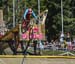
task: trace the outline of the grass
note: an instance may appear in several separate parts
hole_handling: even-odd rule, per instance
[[[58,55],[65,52],[66,51],[60,51],[56,50],[52,51],[54,50],[42,50],[42,55]],[[27,50],[30,52],[34,53],[33,50]],[[39,52],[37,49],[37,54]]]
[[[44,50],[43,53],[43,55],[58,55],[62,53],[64,53],[64,51],[60,51],[56,50],[52,51],[54,50]]]

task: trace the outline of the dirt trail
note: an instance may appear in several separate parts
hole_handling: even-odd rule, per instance
[[[24,60],[24,64],[75,64],[75,59],[66,59],[54,58],[25,58]],[[21,64],[22,60],[22,58],[0,58],[0,64]]]

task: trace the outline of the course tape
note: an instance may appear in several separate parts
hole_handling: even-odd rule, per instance
[[[22,57],[29,58],[60,58],[71,59],[75,59],[75,56],[38,56],[26,55],[27,56],[21,55],[0,55],[0,58],[24,58]]]

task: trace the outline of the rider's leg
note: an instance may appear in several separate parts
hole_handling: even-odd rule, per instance
[[[24,30],[25,33],[29,28],[29,26],[30,20],[24,20],[22,24],[22,27]]]

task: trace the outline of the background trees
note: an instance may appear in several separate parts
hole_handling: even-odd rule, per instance
[[[61,28],[61,14],[60,16],[61,12],[61,0],[47,0],[48,5],[47,3],[48,11],[49,11],[47,17],[46,22],[46,26],[47,30],[46,31],[47,37],[49,41],[52,39],[57,38],[54,36],[58,36],[59,32],[60,34]],[[75,2],[74,0],[63,0],[63,4],[64,14],[64,32],[71,32],[71,34],[74,34],[74,29],[75,31],[74,27],[75,28],[74,24],[75,25],[74,23],[73,23],[75,19],[74,16],[74,11],[73,13],[74,9],[71,8],[74,6]]]
[[[45,26],[46,30],[46,35],[49,42],[50,40],[55,38],[55,36],[58,36],[61,30],[61,0],[40,0],[41,4],[40,3],[41,7],[41,12],[45,10],[46,9],[48,9],[47,19],[46,20],[46,28]],[[75,33],[74,34],[75,30],[75,0],[63,0],[63,4],[64,14],[64,32],[72,32],[70,33],[74,35]],[[15,4],[16,2],[15,6],[16,22],[17,23],[20,21],[22,21],[23,15],[25,8],[27,8],[31,6],[36,13],[37,15],[38,13],[38,5],[36,0],[15,0]],[[1,6],[4,12],[4,20],[5,20],[8,27],[8,28],[11,27],[12,29],[12,16],[13,8],[12,10],[13,6],[13,5],[12,1],[14,0],[6,0],[0,0],[0,2],[1,3],[1,2],[2,1],[2,6],[1,4],[0,5],[0,8]],[[5,4],[6,3],[8,4]]]

